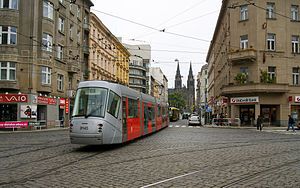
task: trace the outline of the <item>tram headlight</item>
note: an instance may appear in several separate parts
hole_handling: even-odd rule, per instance
[[[72,130],[73,124],[70,124],[70,128],[69,131],[72,132]]]
[[[103,124],[98,124],[97,127],[98,127],[98,131],[99,133],[103,131],[102,130]]]

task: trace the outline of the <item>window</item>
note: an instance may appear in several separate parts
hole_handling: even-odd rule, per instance
[[[240,20],[247,20],[248,18],[248,5],[244,5],[240,7]]]
[[[81,40],[81,33],[79,29],[77,32],[77,42],[80,43],[82,42],[80,42]]]
[[[266,14],[266,18],[273,19],[275,18],[275,3],[267,3]]]
[[[299,17],[299,9],[298,5],[292,5],[291,8],[291,20],[296,21],[298,21]]]
[[[54,12],[53,11],[53,7],[54,7],[52,3],[47,0],[44,0],[43,3],[43,17],[48,18],[52,20],[53,20],[53,16]]]
[[[49,84],[50,86],[51,82],[51,68],[47,67],[43,67],[41,68],[42,72],[42,84]]]
[[[10,44],[12,45],[17,44],[17,31],[16,27],[8,26],[0,26],[0,44]]]
[[[59,45],[57,45],[57,58],[60,60],[64,59],[63,58],[63,46]]]
[[[107,112],[115,117],[118,117],[118,115],[121,99],[117,94],[111,91],[109,93],[108,105],[107,108]]]
[[[138,102],[137,100],[129,99],[128,100],[128,109],[129,107],[128,112],[128,117],[131,118],[135,118],[139,117],[138,114]]]
[[[62,33],[64,33],[64,18],[60,17],[59,16],[58,23],[58,30]]]
[[[80,7],[81,6],[77,5],[77,18],[80,18]]]
[[[299,36],[292,36],[292,53],[299,53]]]
[[[72,11],[72,7],[74,7],[72,5],[74,4],[70,3],[69,4],[69,8],[71,13]],[[73,14],[74,13],[72,13],[72,14]]]
[[[0,80],[4,80],[15,81],[16,79],[16,63],[12,62],[0,62]]]
[[[72,40],[73,38],[73,24],[70,24],[69,32],[69,36]]]
[[[52,52],[52,44],[53,38],[50,34],[46,33],[43,33],[42,44],[42,49],[49,52]]]
[[[276,67],[268,67],[268,75],[271,81],[272,80],[276,80]]]
[[[19,0],[0,0],[0,8],[2,8],[13,9],[18,10],[18,8]]]
[[[271,51],[275,51],[275,34],[273,34],[269,33],[267,37],[267,49]]]
[[[248,47],[248,35],[244,35],[240,37],[240,48],[243,49],[247,49]]]
[[[57,81],[57,88],[59,91],[63,91],[64,87],[64,75],[58,74]]]
[[[62,5],[64,2],[64,0],[59,0],[59,1]]]
[[[292,70],[292,77],[293,85],[299,85],[299,67],[294,67]]]

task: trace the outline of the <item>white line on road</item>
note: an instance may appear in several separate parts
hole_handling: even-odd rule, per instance
[[[195,171],[190,173],[189,173],[178,176],[164,180],[157,182],[152,184],[146,185],[140,188],[145,188],[153,186],[166,182],[176,179],[191,175],[197,173],[201,171]]]

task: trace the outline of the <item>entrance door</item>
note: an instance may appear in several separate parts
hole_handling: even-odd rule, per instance
[[[255,115],[255,106],[253,105],[247,105],[243,106],[240,106],[240,111],[241,125],[252,125],[250,126],[254,125]]]
[[[261,115],[263,116],[265,124],[266,123],[270,123],[268,124],[276,125],[276,121],[277,117],[276,118],[277,111],[277,107],[274,105],[261,105]]]

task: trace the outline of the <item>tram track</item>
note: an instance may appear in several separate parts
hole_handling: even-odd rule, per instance
[[[226,149],[240,147],[253,146],[262,144],[264,142],[268,143],[285,142],[291,142],[300,141],[300,139],[287,139],[283,140],[273,139],[264,139],[260,140],[257,140],[253,143],[248,143],[252,141],[236,142],[228,142],[216,143],[213,145],[222,145],[220,146],[211,148],[197,149],[189,151],[182,151],[174,153],[168,153],[160,154],[152,156],[142,157],[131,159],[113,162],[114,163],[109,163],[98,165],[93,165],[93,168],[96,168],[105,166],[114,165],[142,160],[147,160],[149,159],[162,157],[170,155],[181,155],[185,153],[211,151],[221,149]],[[40,173],[35,174],[31,174],[25,178],[21,178],[19,179],[6,182],[0,182],[0,186],[20,184],[37,179],[42,178],[53,173],[58,174],[62,172],[57,172],[61,169],[92,158],[102,154],[108,150],[101,150],[103,151],[96,150],[91,154],[86,155],[75,159],[66,163],[56,166],[57,167],[47,169]],[[151,150],[147,150],[147,152],[155,152],[161,150],[171,150],[186,149],[190,147],[170,147],[172,148],[167,148]],[[36,163],[36,161],[31,161],[33,162],[20,164],[5,170],[10,170],[19,168],[20,166],[24,166],[29,164]],[[71,151],[54,156],[54,158],[64,156],[74,152],[76,150],[71,150]],[[265,155],[264,157],[279,155],[283,153],[288,153],[293,151],[286,150],[286,151],[281,152],[269,155]],[[53,157],[45,157],[40,160],[46,161],[53,158]],[[55,147],[59,147],[56,145],[54,146],[42,148],[45,149]],[[86,167],[84,168],[80,168],[80,170],[84,170],[92,167]],[[252,159],[246,159],[249,160],[255,160],[254,156]],[[230,144],[234,144],[236,145],[224,146]],[[191,146],[197,148],[202,146]],[[237,161],[234,162],[229,164],[235,164]],[[126,152],[126,155],[132,152]],[[84,149],[80,151],[84,153]],[[88,152],[91,149],[87,149]],[[138,151],[141,152],[146,152],[144,151]],[[65,143],[60,145],[67,144]]]
[[[247,175],[241,176],[242,177],[238,180],[228,183],[224,185],[219,186],[223,188],[228,188],[236,185],[239,186],[241,185],[239,184],[245,183],[257,178],[263,178],[263,177],[271,174],[275,172],[281,171],[285,171],[289,169],[289,166],[294,165],[296,164],[294,163],[300,163],[300,159],[296,159],[298,160],[293,160],[282,164],[280,165],[275,166],[265,170],[259,171],[261,172],[252,173]]]

